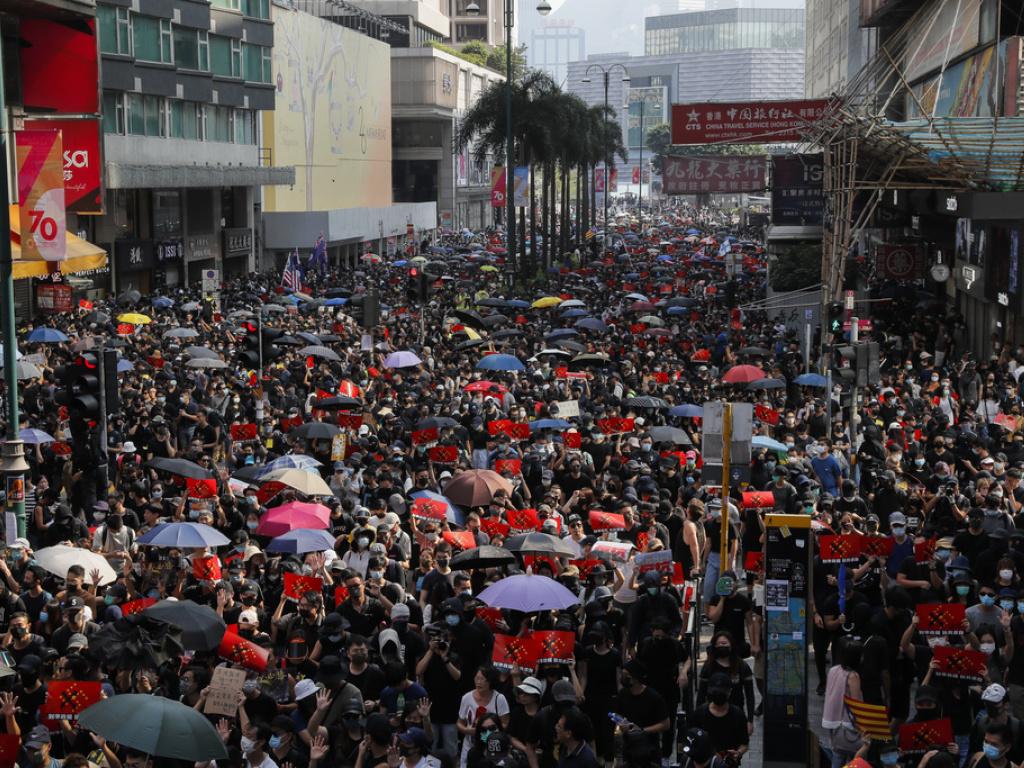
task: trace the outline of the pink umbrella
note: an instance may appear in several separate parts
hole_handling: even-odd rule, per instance
[[[325,505],[293,501],[268,510],[263,516],[256,531],[257,535],[276,537],[297,529],[306,529],[323,530],[329,527],[330,521],[330,510]]]

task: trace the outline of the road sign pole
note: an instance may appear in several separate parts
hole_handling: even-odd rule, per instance
[[[851,429],[850,442],[851,448],[854,453],[859,449],[859,439],[858,385],[856,369],[852,388],[850,428]],[[859,317],[855,316],[851,316],[850,321],[850,341],[855,351],[859,340]],[[856,366],[857,357],[855,353],[854,361]]]

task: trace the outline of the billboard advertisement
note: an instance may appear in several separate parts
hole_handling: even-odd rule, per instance
[[[66,258],[66,219],[64,193],[61,132],[54,130],[20,131],[17,136],[17,152],[21,259],[28,260],[60,261]]]
[[[18,29],[24,108],[30,112],[94,114],[99,113],[99,94],[98,49],[94,19],[70,18],[68,23],[36,18],[23,18]]]
[[[935,10],[919,25],[920,34],[911,33],[906,44],[907,58],[904,76],[908,82],[912,82],[952,61],[978,45],[981,37],[981,16],[982,0],[960,0],[956,2],[946,2],[935,4]]]
[[[504,207],[506,203],[505,192],[506,185],[504,167],[502,166],[495,166],[491,172],[491,206],[498,208]]]
[[[946,69],[943,74],[932,77],[913,88],[914,96],[907,97],[907,113],[910,118],[922,117],[922,113],[935,116],[970,117],[1013,116],[1018,115],[1017,92],[1020,80],[1018,69],[1008,70],[1006,61],[1018,61],[1021,49],[1021,37],[1012,37],[995,46],[991,46]]]
[[[747,102],[711,102],[691,104],[672,104],[672,144],[683,145],[718,143],[780,143],[801,141],[810,124],[824,116],[829,102],[824,99]]]
[[[101,138],[100,120],[95,118],[71,119],[51,119],[25,120],[25,130],[61,130],[63,153],[62,151],[66,210],[73,213],[103,215],[103,202]]]
[[[274,26],[273,75],[276,91],[276,109],[263,112],[264,137],[276,166],[296,166],[295,185],[265,188],[267,212],[328,210],[340,208],[379,207],[391,205],[391,111],[390,46],[327,20],[272,5]]]
[[[763,190],[766,185],[766,158],[762,156],[666,156],[663,165],[663,191],[668,195],[734,192],[755,192]]]
[[[518,166],[514,168],[513,179],[513,205],[517,207],[527,207],[529,204],[529,168],[525,166],[520,167]]]
[[[823,154],[772,156],[772,193],[771,220],[774,225],[805,226],[821,225],[823,220],[824,202],[823,184],[824,172]]]

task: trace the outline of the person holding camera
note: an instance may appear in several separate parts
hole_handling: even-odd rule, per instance
[[[416,678],[431,694],[431,718],[434,735],[434,750],[442,750],[453,755],[457,753],[458,735],[457,724],[459,706],[462,698],[461,689],[461,660],[450,647],[450,633],[437,625],[427,625],[426,632],[429,640],[426,652],[416,665]]]

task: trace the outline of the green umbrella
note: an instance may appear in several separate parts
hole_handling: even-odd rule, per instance
[[[85,709],[78,718],[79,725],[123,746],[129,747],[151,756],[173,758],[193,762],[228,759],[226,749],[213,725],[203,714],[177,701],[149,694],[120,694],[101,701]]]

